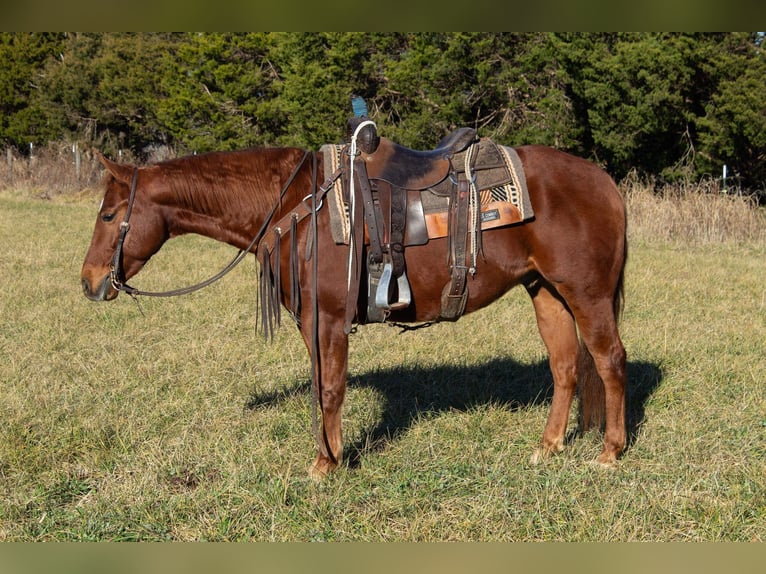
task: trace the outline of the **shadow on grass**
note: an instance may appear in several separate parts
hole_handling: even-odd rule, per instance
[[[355,466],[366,452],[382,450],[390,443],[413,426],[423,414],[446,412],[452,410],[464,411],[483,405],[492,405],[513,410],[550,403],[553,392],[553,382],[547,360],[532,364],[521,364],[510,358],[499,358],[477,365],[455,366],[413,366],[373,370],[348,379],[349,388],[373,388],[384,397],[383,415],[376,426],[368,431],[357,443],[346,445],[344,452],[350,466]],[[628,381],[626,423],[628,434],[628,449],[635,442],[639,429],[645,421],[645,404],[664,377],[661,367],[649,362],[629,362],[627,368]],[[253,394],[244,407],[251,410],[279,405],[284,401],[312,393],[309,382],[304,382],[291,388],[271,393]]]

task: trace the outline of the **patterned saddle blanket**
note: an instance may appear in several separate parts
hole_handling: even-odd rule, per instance
[[[448,235],[449,203],[453,187],[469,173],[480,195],[481,230],[522,223],[534,217],[521,161],[513,147],[501,146],[486,138],[477,139],[464,149],[454,154],[435,154],[438,150],[423,152],[410,149],[381,137],[377,150],[370,154],[362,153],[370,182],[379,182],[407,190],[407,210],[405,226],[405,245],[415,245]],[[350,236],[349,207],[347,178],[341,176],[328,192],[326,198],[330,210],[332,236],[336,243],[348,245]],[[324,145],[319,149],[323,156],[325,174],[332,174],[342,165],[348,166],[347,145]]]

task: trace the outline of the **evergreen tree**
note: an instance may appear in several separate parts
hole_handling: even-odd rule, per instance
[[[216,149],[234,149],[260,144],[271,145],[283,128],[275,111],[275,83],[279,77],[269,58],[272,47],[272,37],[265,33],[231,34],[195,34],[187,34],[179,44],[178,53],[168,59],[164,81],[168,96],[157,103],[158,121],[178,147],[188,151],[206,151]]]
[[[49,120],[44,108],[44,101],[38,95],[45,65],[48,59],[59,53],[64,43],[65,35],[57,33],[15,33],[1,32],[0,37],[0,143],[25,148],[31,143],[39,143],[60,137],[62,126]]]
[[[540,143],[554,146],[597,161],[618,179],[632,171],[666,180],[718,175],[725,163],[747,189],[764,188],[766,179],[766,68],[760,35],[752,33],[332,33],[66,33],[54,34],[0,33],[0,143],[22,147],[58,139],[77,140],[115,154],[117,148],[128,148],[139,156],[156,146],[168,146],[178,153],[268,145],[295,145],[315,149],[322,144],[344,140],[352,93],[364,97],[381,134],[416,149],[431,147],[454,128],[467,125],[504,144]]]
[[[749,189],[761,190],[761,195],[766,198],[766,57],[760,44],[761,35],[741,33],[725,35],[721,40],[719,49],[714,50],[710,47],[711,57],[705,62],[709,76],[715,79],[715,88],[704,104],[704,114],[699,121],[699,167],[701,172],[717,175],[721,173],[723,165],[727,165],[732,175],[741,178],[741,182]]]

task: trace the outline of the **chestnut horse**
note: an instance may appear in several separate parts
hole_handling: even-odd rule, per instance
[[[318,454],[309,471],[317,479],[337,467],[342,458],[341,408],[345,395],[349,339],[344,323],[346,313],[348,245],[336,244],[330,233],[330,215],[312,195],[324,177],[321,154],[293,148],[268,148],[190,156],[139,168],[100,158],[107,171],[104,180],[105,193],[80,278],[85,297],[98,301],[112,300],[169,238],[194,232],[254,253],[261,238],[272,237],[273,226],[301,206],[313,213],[294,224],[289,235],[300,256],[293,261],[286,246],[272,260],[275,274],[297,276],[297,281],[282,281],[281,303],[292,309],[303,340],[316,362],[311,376],[322,420],[317,429]],[[532,298],[540,333],[548,351],[555,389],[540,445],[531,456],[533,464],[563,450],[569,414],[575,392],[579,393],[579,431],[599,426],[604,432],[603,449],[595,462],[612,467],[626,445],[625,409],[626,355],[617,327],[623,300],[623,277],[627,254],[625,205],[611,177],[589,161],[543,146],[515,147],[523,165],[535,218],[530,222],[483,231],[482,254],[476,274],[469,279],[465,314],[485,307],[521,283]],[[441,238],[404,250],[412,303],[405,309],[392,311],[389,319],[398,322],[430,322],[439,318],[442,289],[451,277],[447,262],[448,239]],[[311,304],[294,305],[296,296]]]

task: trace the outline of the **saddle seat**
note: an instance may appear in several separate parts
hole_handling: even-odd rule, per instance
[[[450,168],[450,158],[466,149],[477,140],[477,133],[474,128],[460,127],[444,137],[434,150],[421,151],[408,148],[382,137],[377,148],[372,154],[361,153],[366,165],[368,177],[372,180],[381,180],[400,188],[410,190],[424,190],[437,185],[448,176]]]

